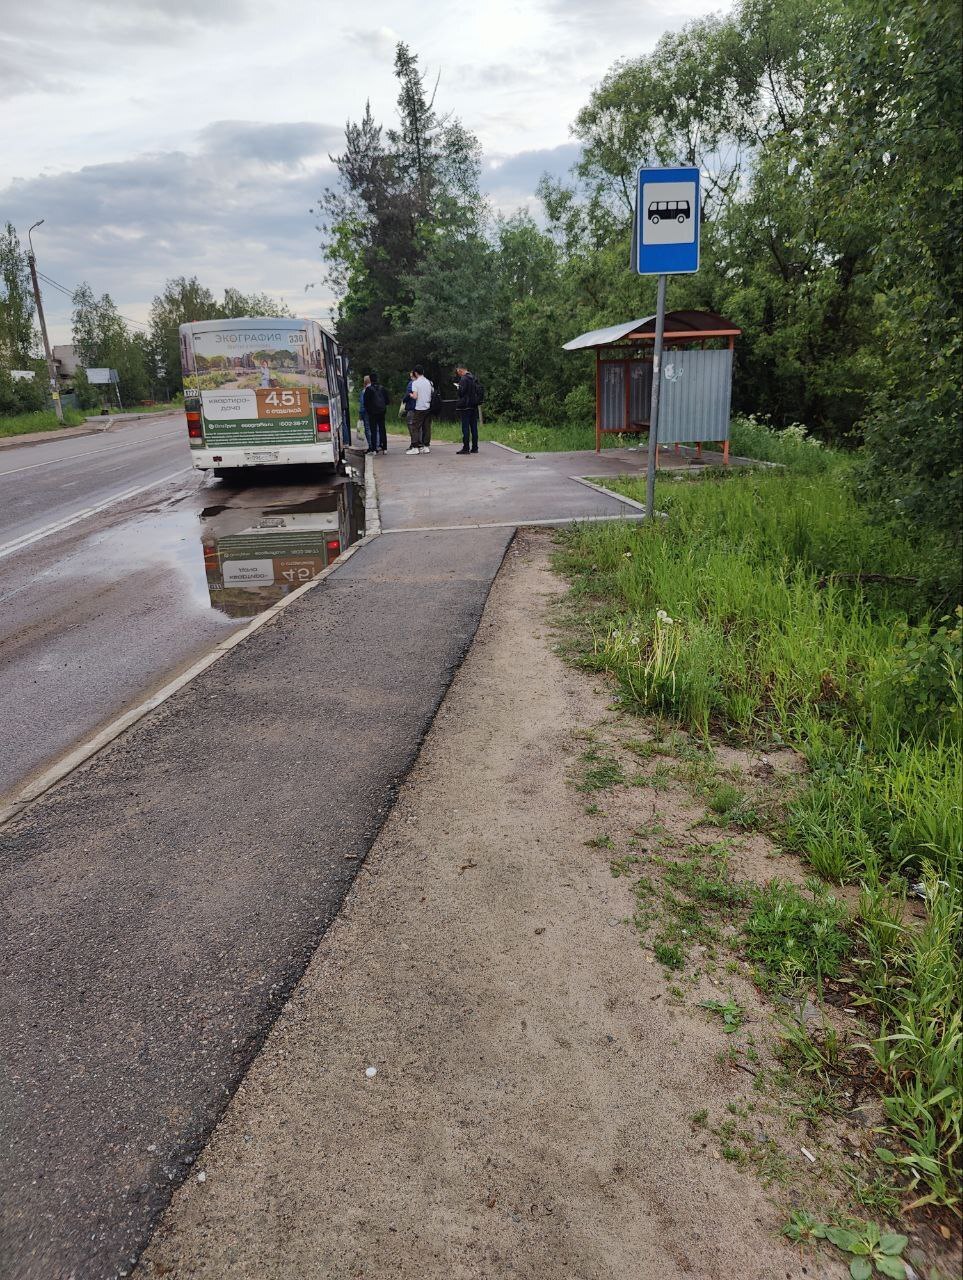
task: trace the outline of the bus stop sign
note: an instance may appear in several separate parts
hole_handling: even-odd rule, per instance
[[[700,171],[694,168],[640,168],[637,175],[635,220],[633,227],[633,268],[638,274],[653,275],[695,273],[699,267],[700,205]]]

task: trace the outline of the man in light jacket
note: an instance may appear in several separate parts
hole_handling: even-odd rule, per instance
[[[416,365],[413,370],[411,393],[415,401],[412,424],[410,428],[411,446],[407,451],[407,455],[430,453],[431,426],[431,403],[433,391],[432,383],[425,377],[423,367]]]

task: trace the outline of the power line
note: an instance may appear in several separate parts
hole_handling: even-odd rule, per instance
[[[48,284],[56,288],[69,295],[73,292],[66,287],[62,285],[43,273],[38,271],[38,276]]]
[[[72,298],[76,291],[72,290],[49,277],[43,273],[38,271],[39,278],[49,285],[59,290],[63,293]],[[121,313],[117,313],[119,317],[129,323],[147,330],[150,326],[145,323],[123,315]]]

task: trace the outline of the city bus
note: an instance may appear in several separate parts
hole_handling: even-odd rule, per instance
[[[350,443],[349,395],[346,360],[333,336],[313,319],[262,317],[201,321],[181,325],[179,332],[187,427],[193,467],[223,478],[239,468],[304,464],[329,464],[335,467],[343,460],[344,443]]]

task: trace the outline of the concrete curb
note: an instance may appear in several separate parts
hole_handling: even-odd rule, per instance
[[[365,472],[365,538],[369,540],[380,535],[382,531],[378,499],[377,482],[374,463],[374,454],[369,468],[366,463]]]
[[[570,475],[570,479],[592,490],[643,512],[645,511],[645,504],[603,486],[584,477]]]
[[[167,412],[147,413],[124,415],[113,415],[108,418],[108,425],[100,429],[102,433],[108,433],[134,422],[138,422],[154,420],[162,420],[166,418],[180,416],[183,412],[183,408],[175,408]],[[96,419],[90,419],[87,421],[96,421]]]
[[[406,526],[383,530],[384,537],[415,533],[437,533],[485,529],[506,528],[521,529],[539,527],[562,527],[575,524],[641,520],[645,518],[643,514],[637,515],[629,511],[610,514],[586,514],[572,517],[524,518],[498,522],[481,522],[466,524],[423,526]],[[621,495],[611,494],[616,499]]]
[[[21,813],[32,803],[152,711],[157,708],[254,633],[277,618],[286,608],[318,586],[341,567],[363,546],[380,536],[381,531],[376,484],[372,467],[370,475],[372,493],[369,504],[367,477],[365,498],[366,534],[340,555],[335,563],[327,567],[313,579],[279,601],[194,663],[184,672],[71,751],[20,790],[13,799],[0,806],[0,829]],[[368,526],[369,512],[371,512],[373,532]]]
[[[52,429],[51,431],[25,433],[21,435],[3,437],[0,441],[0,451],[17,447],[28,447],[34,445],[48,443],[55,443],[104,433],[105,428],[78,426],[74,427]]]

